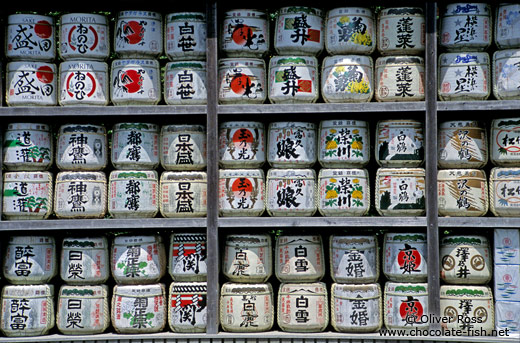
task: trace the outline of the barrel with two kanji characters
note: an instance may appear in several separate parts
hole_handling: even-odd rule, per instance
[[[219,172],[219,214],[222,216],[259,216],[265,211],[265,182],[264,174],[262,169],[221,169]]]
[[[53,165],[54,159],[54,147],[50,125],[41,123],[9,123],[3,135],[3,167],[10,171],[16,171],[47,170]]]
[[[281,235],[276,239],[275,254],[275,276],[282,282],[316,282],[322,279],[325,274],[325,263],[324,249],[321,235]]]
[[[277,168],[308,168],[313,166],[317,159],[316,132],[316,125],[311,122],[271,122],[268,128],[267,151],[267,160],[272,167]]]
[[[423,123],[417,120],[409,119],[404,119],[400,120],[384,120],[378,121],[376,131],[376,162],[383,167],[420,167],[424,161],[424,134]]]
[[[206,40],[207,36],[206,19],[205,13],[199,12],[176,12],[165,15],[166,22],[165,27],[165,39],[164,37],[166,55],[171,61],[186,60],[205,60],[206,56]]]
[[[423,318],[429,318],[428,301],[428,283],[408,283],[386,282],[384,292],[384,323],[387,329],[392,329],[413,330],[417,329],[421,330],[428,329],[429,325],[429,320]]]
[[[268,97],[271,103],[312,103],[316,102],[319,96],[319,86],[318,63],[317,58],[310,56],[286,55],[274,56],[270,59],[269,66],[269,90]]]
[[[426,282],[428,277],[427,262],[427,246],[426,235],[422,233],[415,233],[410,232],[406,233],[385,233],[383,252],[384,256],[383,261],[383,271],[385,275],[389,280],[397,282]]]
[[[110,173],[109,182],[109,187],[108,212],[115,218],[153,218],[159,212],[159,184],[158,175],[155,170],[114,170]]]
[[[135,169],[142,170],[155,169],[159,163],[159,126],[151,123],[140,123],[127,122],[114,124],[112,132],[111,155],[112,165],[117,169]]]
[[[439,127],[438,162],[439,168],[481,168],[485,166],[488,160],[488,144],[485,126],[482,122],[474,120],[468,120],[466,121],[450,121],[442,122]]]
[[[159,210],[163,217],[170,218],[203,217],[207,215],[207,176],[206,172],[162,172],[160,179]]]
[[[502,118],[492,119],[490,127],[490,160],[495,166],[502,167],[520,167],[520,117],[514,117],[512,118]]]
[[[265,63],[263,59],[253,58],[225,58],[219,60],[218,76],[219,84],[219,102],[223,104],[261,104],[267,99],[266,74]]]
[[[66,283],[72,285],[89,285],[100,284],[106,282],[110,275],[110,266],[108,242],[106,236],[99,236],[97,237],[68,237],[64,238],[62,244],[60,268],[60,277]]]
[[[489,4],[483,3],[452,3],[447,5],[441,13],[439,40],[440,46],[450,51],[459,51],[463,50],[472,51],[482,51],[489,47],[492,41],[492,33],[491,8]]]
[[[14,60],[53,61],[56,56],[56,49],[55,26],[54,17],[36,14],[24,13],[22,14],[12,14],[8,16],[5,40],[5,54],[8,59]]]
[[[57,64],[37,61],[15,61],[7,63],[6,97],[5,99],[8,106],[55,106],[57,103],[57,89],[58,85],[57,78]]]
[[[375,65],[375,99],[379,102],[424,101],[425,98],[424,79],[424,58],[417,56],[388,56],[377,58]]]
[[[57,143],[56,164],[58,168],[62,170],[79,171],[95,171],[104,169],[107,165],[108,158],[106,129],[103,125],[83,124],[68,124],[60,126],[58,134]]]
[[[379,13],[378,22],[378,30],[377,47],[379,52],[383,55],[419,55],[423,53],[425,49],[425,17],[423,9],[419,7],[392,7],[385,8]]]
[[[261,58],[268,53],[270,44],[269,25],[269,21],[266,12],[261,10],[241,9],[233,9],[226,12],[222,26],[220,44],[221,49],[228,57],[254,57]]]
[[[325,27],[325,47],[328,53],[332,55],[347,54],[351,53],[369,55],[375,50],[376,44],[376,34],[375,19],[373,13],[369,8],[359,7],[343,7],[331,9],[327,13]]]
[[[504,168],[496,167],[491,170],[489,181],[489,207],[491,211],[495,216],[512,217],[518,217],[520,214],[520,168]]]
[[[169,171],[194,170],[200,170],[205,169],[207,163],[206,156],[207,149],[206,136],[206,131],[205,126],[193,124],[177,124],[173,125],[165,125],[161,127],[160,150],[160,161],[161,165],[164,169]]]
[[[378,250],[378,242],[376,236],[348,235],[332,235],[329,240],[330,256],[331,277],[336,283],[359,284],[366,284],[378,282],[380,269],[380,258]]]
[[[206,61],[197,61],[181,60],[167,63],[165,67],[164,78],[164,99],[167,105],[203,105],[207,103],[206,74]]]
[[[231,282],[244,283],[257,283],[266,282],[272,274],[273,264],[272,257],[271,237],[267,234],[236,234],[227,236],[224,251],[224,257],[222,263],[222,269],[224,274]]]
[[[421,168],[378,168],[376,175],[376,183],[375,200],[376,210],[383,216],[420,216],[425,214],[425,169]]]
[[[439,215],[444,216],[474,217],[486,215],[489,205],[488,184],[485,171],[478,169],[448,169],[438,171],[438,209]]]

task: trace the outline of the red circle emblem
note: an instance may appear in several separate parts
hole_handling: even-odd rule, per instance
[[[42,66],[37,69],[36,75],[39,81],[47,84],[52,82],[54,78],[53,72],[51,68],[48,66]]]
[[[237,178],[233,183],[231,188],[233,192],[242,192],[251,193],[253,189],[253,186],[250,180],[246,178]]]
[[[135,44],[139,43],[142,39],[142,34],[143,28],[141,24],[139,22],[135,21],[129,21],[128,23],[124,25],[123,32],[127,33],[128,32],[129,33],[125,35],[128,40],[129,44]]]
[[[248,26],[246,25],[242,25],[240,26],[235,28],[232,34],[232,38],[234,42],[238,45],[245,45],[248,39],[248,37],[252,37],[253,33],[252,29]]]
[[[41,20],[36,23],[34,27],[34,31],[36,35],[40,38],[45,39],[49,38],[52,34],[52,27],[50,23],[44,20]]]

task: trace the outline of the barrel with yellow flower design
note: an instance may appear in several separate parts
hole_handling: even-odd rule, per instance
[[[370,205],[370,197],[368,177],[368,172],[364,169],[321,169],[319,175],[319,193],[318,210],[324,216],[363,216],[368,212]]]
[[[343,55],[339,56],[333,56],[325,57],[322,67],[321,86],[322,95],[325,101],[331,103],[354,102],[368,102],[372,99],[374,91],[373,86],[373,62],[371,56],[355,55]]]
[[[326,27],[325,49],[332,55],[348,53],[365,54],[371,54],[374,50],[376,45],[375,24],[375,19],[372,12],[369,8],[351,7],[334,8],[328,12],[325,25]]]
[[[321,165],[326,168],[358,168],[366,166],[370,161],[369,130],[367,121],[353,120],[326,120],[320,122],[319,154],[318,159]]]

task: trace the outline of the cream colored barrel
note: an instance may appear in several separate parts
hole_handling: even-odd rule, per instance
[[[267,174],[266,189],[266,208],[269,215],[274,216],[311,216],[317,211],[316,196],[316,177],[314,169],[270,169]]]
[[[84,124],[67,124],[61,126],[58,133],[57,143],[56,164],[58,168],[62,170],[79,171],[96,171],[104,169],[107,166],[108,154],[106,131],[105,127],[101,125]]]
[[[6,87],[5,100],[8,106],[53,106],[57,105],[58,81],[56,64],[29,60],[27,61],[16,61],[7,63]]]
[[[229,57],[254,57],[261,58],[268,53],[270,45],[269,23],[269,19],[266,12],[261,10],[241,9],[232,9],[225,12],[220,39],[220,49]]]
[[[276,239],[275,254],[275,276],[282,282],[315,282],[321,280],[325,274],[325,260],[323,243],[320,235],[281,235]]]
[[[375,203],[377,211],[383,216],[420,216],[425,214],[425,170],[422,168],[378,168],[376,176],[376,196]]]
[[[203,105],[207,103],[206,72],[206,65],[205,61],[194,61],[180,60],[182,61],[171,62],[167,63],[165,68],[163,89],[165,102],[169,105]]]
[[[426,282],[428,277],[427,260],[427,244],[426,235],[421,233],[385,233],[383,252],[384,256],[383,261],[383,272],[388,279],[395,282]]]
[[[54,143],[52,138],[50,125],[39,123],[9,123],[4,131],[3,140],[3,167],[10,171],[18,171],[47,170],[53,165],[54,159]]]
[[[64,60],[82,59],[95,60],[104,60],[109,57],[110,49],[109,21],[105,15],[88,13],[67,13],[60,16],[60,30],[59,34],[60,50],[59,48],[60,57]]]
[[[401,120],[384,120],[378,121],[376,129],[376,162],[383,167],[418,167],[422,165],[424,161],[424,134],[423,123],[417,120],[409,119],[403,119]]]
[[[388,282],[385,284],[384,297],[384,323],[387,329],[415,330],[416,329],[423,330],[429,328],[429,321],[422,318],[429,318],[428,301],[428,283],[404,283]]]
[[[261,104],[267,99],[266,76],[266,69],[264,60],[255,58],[227,58],[219,60],[219,65],[218,75],[219,85],[219,102],[223,104]]]
[[[375,99],[379,102],[424,101],[425,97],[424,84],[424,58],[417,56],[388,56],[378,58],[375,63]]]
[[[271,122],[268,127],[267,150],[267,160],[272,167],[277,168],[308,168],[313,166],[317,159],[316,132],[316,125],[311,122]]]
[[[380,265],[377,238],[373,236],[335,235],[331,235],[329,241],[331,277],[336,283],[359,284],[376,283],[379,277]]]
[[[207,29],[205,13],[199,12],[177,12],[170,13],[165,16],[165,52],[169,59],[173,61],[186,60],[205,60],[206,56],[206,49]]]
[[[266,282],[272,274],[273,264],[271,237],[267,234],[235,234],[233,235],[227,235],[224,250],[224,255],[222,265],[222,270],[227,279],[232,282],[241,283],[259,283]]]
[[[482,216],[486,214],[489,206],[487,179],[484,170],[472,169],[449,169],[445,170],[439,170],[438,175],[438,207],[439,215],[444,216],[474,217],[478,216]]]
[[[450,121],[442,122],[439,127],[438,146],[438,166],[441,168],[481,168],[485,166],[488,160],[488,147],[486,130],[481,122],[473,120],[465,121]]]
[[[379,52],[383,55],[419,55],[423,53],[425,49],[425,17],[423,9],[419,7],[393,7],[381,9],[378,19],[378,30],[377,47]]]
[[[85,59],[81,60],[65,61],[60,64],[59,68],[60,86],[58,103],[62,106],[81,106],[85,105],[96,106],[106,106],[109,102],[109,87],[108,66],[105,62],[93,61]]]
[[[231,121],[221,123],[219,127],[219,163],[222,168],[261,168],[264,164],[266,160],[266,145],[265,128],[263,122],[249,121]]]
[[[330,55],[351,54],[349,53],[370,55],[375,49],[376,45],[376,21],[373,13],[369,8],[359,7],[342,7],[332,9],[327,12],[325,27],[325,48]]]
[[[62,244],[60,268],[60,277],[66,283],[72,285],[91,285],[105,283],[110,275],[110,264],[107,238],[102,235],[97,237],[70,237],[64,238]]]
[[[510,3],[499,3],[495,11],[494,34],[494,39],[496,44],[499,49],[503,49],[520,48],[520,28],[518,20],[515,19],[520,11],[520,4]]]
[[[283,55],[281,56],[274,56],[270,59],[269,66],[269,86],[268,98],[271,103],[287,103],[291,104],[296,103],[312,103],[316,102],[319,96],[319,86],[318,63],[317,58],[309,56]]]
[[[496,167],[491,170],[489,182],[489,196],[490,210],[495,216],[512,217],[516,217],[520,215],[520,193],[517,189],[520,191],[520,168],[502,168]]]
[[[279,55],[288,54],[316,56],[323,50],[324,46],[323,38],[324,32],[324,23],[322,10],[316,8],[300,6],[282,7],[277,13],[274,37],[274,48]]]
[[[154,170],[114,170],[110,173],[109,182],[109,203],[108,208],[109,214],[116,218],[153,218],[159,212],[159,184],[157,172]]]
[[[152,59],[137,58],[133,59],[128,58],[126,59],[116,59],[111,62],[110,88],[111,100],[114,105],[118,106],[141,105],[155,105],[160,101],[161,97],[160,69],[158,60]]]
[[[159,126],[151,123],[127,122],[115,124],[112,129],[111,156],[112,165],[117,169],[131,169],[144,170],[155,169],[159,163],[159,146],[160,142],[159,133]]]
[[[221,216],[259,216],[265,211],[265,182],[264,174],[262,169],[220,169],[219,174],[219,212]]]
[[[182,333],[206,332],[207,320],[207,282],[173,282],[170,286],[168,300],[168,322],[170,327],[173,332]]]
[[[318,178],[318,210],[324,216],[362,216],[368,213],[370,206],[370,193],[368,172],[364,169],[321,169]]]
[[[492,64],[493,76],[492,83],[493,93],[496,98],[500,100],[516,100],[520,99],[520,91],[516,85],[520,82],[520,72],[517,67],[520,62],[520,50],[516,49],[511,49],[507,50],[497,50],[493,55],[493,66]]]
[[[7,22],[5,36],[5,54],[8,59],[14,60],[54,61],[56,55],[56,35],[54,18],[51,16],[47,16],[36,14],[24,13],[22,14],[12,14],[7,17]]]
[[[185,282],[206,281],[207,273],[207,237],[205,233],[197,233],[177,232],[170,235],[170,245],[168,263],[168,270],[170,275],[175,282]]]
[[[491,121],[490,134],[490,161],[495,165],[501,167],[516,167],[520,165],[520,118],[516,117],[517,118],[506,118],[494,119]]]
[[[159,209],[162,216],[168,218],[195,217],[204,217],[207,213],[207,176],[205,172],[162,172],[160,180]]]
[[[516,301],[520,302],[520,266],[511,264],[509,265],[498,264],[494,263],[494,288],[495,300],[500,301]]]
[[[160,150],[160,161],[161,165],[164,169],[169,171],[196,170],[201,170],[205,169],[207,162],[207,152],[206,131],[205,127],[201,125],[185,124],[176,124],[174,125],[165,125],[161,127]]]
[[[157,58],[163,53],[163,31],[162,17],[161,13],[148,11],[123,10],[118,12],[115,24],[114,33],[114,52],[120,57]]]

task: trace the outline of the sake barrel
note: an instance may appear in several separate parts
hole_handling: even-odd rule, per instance
[[[424,83],[424,61],[422,57],[416,56],[388,56],[377,58],[375,65],[375,99],[380,102],[409,101],[423,101],[425,98]]]
[[[241,9],[233,9],[225,12],[221,33],[220,46],[221,50],[229,57],[254,57],[261,58],[267,54],[270,46],[269,23],[266,12],[261,10]]]
[[[60,276],[63,281],[70,285],[91,285],[105,283],[110,275],[110,263],[108,250],[109,248],[106,236],[99,236],[97,237],[67,237],[63,239],[62,246],[60,264]]]
[[[61,16],[60,21],[60,35],[59,39],[60,43],[60,57],[64,60],[78,59],[99,60],[104,60],[109,57],[109,25],[106,16],[98,14],[86,13],[69,13]]]
[[[449,169],[447,170],[439,170],[438,175],[438,211],[440,216],[454,216],[471,217],[482,216],[487,213],[489,205],[487,179],[484,171],[476,169]]]
[[[265,147],[266,144],[264,124],[262,122],[250,121],[231,121],[221,123],[219,127],[219,163],[222,168],[258,168],[262,167],[266,160]]]
[[[481,168],[486,165],[488,158],[488,152],[486,131],[484,126],[481,122],[472,120],[466,121],[450,121],[442,122],[439,127],[438,164],[440,168]]]
[[[483,336],[491,334],[495,324],[495,310],[493,302],[493,296],[491,288],[487,286],[464,285],[464,286],[445,285],[440,287],[440,314],[445,317],[449,317],[448,323],[442,323],[441,326],[446,330],[461,330],[463,335],[473,336],[475,332],[479,332]]]
[[[376,130],[377,136],[376,147],[377,151],[376,158],[376,162],[383,167],[418,167],[422,165],[424,161],[424,148],[423,144],[424,140],[423,125],[420,121],[409,119],[401,120],[384,120],[378,121]]]
[[[384,256],[383,263],[383,271],[385,275],[390,281],[401,282],[426,282],[428,275],[427,265],[428,255],[427,239],[425,234],[421,233],[385,233],[383,252]]]
[[[247,58],[225,58],[219,60],[218,78],[219,84],[219,93],[218,98],[220,103],[225,104],[261,104],[266,100],[267,96],[265,63],[263,59]]]
[[[265,211],[265,190],[264,173],[262,169],[220,169],[219,174],[219,214],[222,216],[259,216]]]
[[[175,282],[182,281],[206,281],[207,273],[207,237],[205,233],[178,233],[176,232],[171,234],[170,241],[169,272],[170,275]]]
[[[324,168],[360,168],[366,166],[370,160],[370,133],[368,121],[356,120],[324,120],[320,122],[318,148],[318,160]]]
[[[520,4],[510,3],[499,3],[496,9],[495,16],[494,40],[499,49],[503,49],[520,48],[520,24],[517,19],[520,12]]]
[[[492,119],[490,130],[490,161],[495,165],[501,167],[515,167],[520,166],[520,118],[516,117],[517,118],[508,118]]]
[[[57,103],[57,69],[55,64],[35,61],[15,61],[7,64],[6,96],[5,100],[8,106],[55,106]]]
[[[324,250],[321,235],[282,235],[277,238],[276,243],[275,252],[276,256],[275,261],[275,273],[277,278],[282,282],[315,282],[320,280],[325,274],[325,261]]]
[[[274,216],[311,216],[317,211],[316,196],[316,177],[314,169],[268,169],[266,185],[266,208],[269,215]]]
[[[54,200],[54,209],[56,217],[68,219],[95,219],[104,217],[107,209],[107,188],[106,175],[102,172],[59,172],[56,177],[56,182]]]
[[[494,262],[497,264],[505,264],[520,265],[520,233],[519,229],[494,229]]]
[[[268,130],[268,137],[267,148],[268,154],[267,159],[270,165],[275,168],[303,168],[312,167],[317,160],[316,143],[316,127],[314,123],[308,122],[270,122]]]
[[[425,16],[422,8],[418,7],[391,7],[382,9],[379,14],[378,23],[378,28],[377,47],[379,52],[383,55],[419,55],[423,53],[425,49]]]
[[[107,329],[110,324],[110,317],[108,299],[108,287],[105,285],[73,286],[67,285],[62,285],[59,292],[57,306],[56,325],[62,334],[69,335],[86,335],[103,333]]]
[[[162,166],[166,170],[200,170],[205,169],[207,163],[206,158],[207,145],[206,140],[206,131],[204,126],[200,125],[193,125],[187,124],[185,125],[168,125],[162,126],[161,131],[160,161]]]
[[[178,333],[185,333],[206,332],[207,320],[207,282],[174,282],[170,285],[169,292],[168,321],[171,331]]]
[[[158,282],[164,276],[166,268],[166,260],[165,251],[161,236],[157,235],[135,236],[122,235],[114,238],[111,253],[111,269],[114,280],[119,284],[149,284]]]
[[[103,106],[109,104],[108,81],[108,65],[104,62],[85,60],[75,60],[62,62],[59,67],[60,81],[60,86],[58,103],[62,106],[80,106],[84,105]]]
[[[272,327],[274,323],[274,296],[272,287],[270,283],[253,284],[240,284],[228,282],[222,285],[220,296],[220,320],[223,330],[230,332],[260,332],[269,331]]]
[[[495,216],[512,217],[518,217],[520,214],[520,168],[496,168],[491,169],[489,182],[490,210]],[[518,188],[519,192],[516,191]]]
[[[160,72],[158,60],[150,59],[114,59],[111,65],[110,88],[111,100],[114,105],[118,106],[141,105],[155,105],[160,101],[161,97]]]
[[[486,100],[489,96],[491,92],[490,82],[491,76],[489,54],[484,52],[464,52],[455,53],[444,53],[439,56],[439,64],[438,95],[440,100],[447,101],[480,100]]]
[[[376,236],[338,235],[331,235],[329,241],[331,277],[334,282],[352,284],[363,284],[376,283],[379,277],[380,261],[378,250],[378,242]]]
[[[48,236],[10,236],[7,243],[3,267],[3,274],[6,280],[12,284],[27,284],[32,285],[48,283],[57,273],[56,248],[54,237]]]
[[[8,59],[15,60],[53,61],[56,55],[55,28],[54,17],[37,14],[26,13],[22,14],[12,14],[8,16],[5,37],[5,54]]]
[[[158,213],[159,193],[159,186],[158,175],[155,170],[114,170],[110,173],[109,182],[109,200],[108,210],[109,214],[115,218],[153,218]]]
[[[32,172],[9,172],[3,173],[3,185],[2,214],[5,219],[10,220],[24,220],[33,219],[38,220],[47,219],[53,211],[52,207],[53,193],[53,178],[51,172],[44,172],[34,171]]]
[[[318,210],[324,216],[362,216],[368,213],[370,206],[370,193],[368,172],[364,169],[324,169],[320,170],[318,178]]]
[[[203,217],[207,215],[207,176],[205,172],[163,172],[160,179],[159,210],[163,217],[170,218]]]
[[[325,57],[323,61],[321,77],[321,93],[325,101],[331,103],[356,102],[370,102],[374,93],[373,74],[373,64],[371,56],[355,55],[337,55]]]
[[[452,3],[447,5],[441,13],[441,29],[439,33],[439,42],[441,46],[449,51],[458,51],[462,50],[475,51],[482,51],[491,45],[492,35],[491,8],[487,3],[467,3]]]
[[[511,100],[520,99],[520,91],[517,86],[520,81],[520,71],[517,66],[520,62],[520,50],[516,49],[512,49],[508,50],[497,50],[493,55],[493,80],[492,78],[493,93],[495,97],[500,100]]]
[[[284,331],[291,332],[321,332],[329,325],[329,304],[326,284],[321,282],[314,283],[281,283],[278,294],[278,310],[277,319],[279,327]]]
[[[114,30],[114,51],[118,56],[123,57],[156,58],[162,54],[163,48],[162,17],[160,13],[148,11],[125,10],[117,13],[117,17]]]
[[[495,318],[496,324],[495,329],[502,333],[507,332],[509,335],[509,337],[516,337],[520,338],[520,311],[519,302],[511,301],[496,301],[495,306]]]
[[[165,36],[165,52],[169,59],[173,61],[182,60],[206,60],[206,40],[207,34],[205,13],[199,12],[175,12],[166,15]]]
[[[39,123],[9,123],[4,131],[3,140],[3,167],[11,171],[47,170],[53,165],[54,159],[54,147],[50,125]]]
[[[315,103],[319,96],[319,88],[318,63],[316,57],[289,55],[274,56],[270,59],[269,66],[269,90],[268,97],[271,103]]]
[[[159,163],[159,126],[151,123],[130,123],[118,123],[113,126],[112,134],[111,153],[111,161],[114,167],[118,169],[137,169],[142,170],[149,169],[153,169],[157,167]]]
[[[279,9],[276,19],[276,24],[274,38],[274,47],[278,55],[288,54],[316,56],[324,49],[323,35],[324,27],[323,14],[321,9],[301,6],[295,6],[293,7],[283,7]]]
[[[167,302],[164,284],[160,283],[159,284],[141,285],[115,285],[111,305],[111,315],[112,325],[117,333],[128,333],[137,334],[154,333],[162,331],[167,323]]]
[[[105,127],[101,125],[83,124],[68,124],[60,126],[58,133],[56,163],[57,167],[62,170],[81,171],[91,171],[102,170],[107,166],[108,152],[106,132]]]
[[[383,320],[382,309],[382,292],[379,284],[370,284],[350,285],[333,283],[331,287],[331,323],[335,330],[339,332],[359,333],[368,332],[374,332],[381,329]]]
[[[422,168],[378,168],[376,176],[376,197],[375,201],[376,209],[381,216],[421,216],[425,214],[425,170]]]
[[[266,282],[272,274],[272,256],[271,237],[267,234],[236,234],[232,235],[227,235],[224,250],[224,256],[222,264],[222,270],[227,279],[236,283],[259,283]]]
[[[54,298],[54,285],[43,284],[41,285],[7,285],[2,288],[2,319],[0,325],[0,329],[6,337],[23,337],[45,335],[55,326]]]
[[[520,265],[504,265],[494,263],[494,283],[495,299],[498,301],[520,301]]]
[[[206,74],[206,63],[203,61],[179,61],[177,62],[170,62],[166,64],[164,76],[164,101],[169,105],[203,105],[207,103]]]
[[[325,27],[325,48],[330,55],[351,54],[349,53],[370,55],[374,50],[376,45],[376,34],[375,19],[373,13],[369,8],[359,7],[341,7],[332,9],[327,12]]]
[[[428,320],[423,320],[423,316],[429,317],[428,304],[428,283],[406,283],[386,282],[384,293],[384,323],[387,329],[415,330],[417,329],[421,330],[428,329],[429,325]]]
[[[440,243],[441,271],[441,277],[446,283],[453,284],[463,284],[468,285],[485,284],[491,280],[492,276],[492,272],[491,253],[489,243],[485,236],[467,235],[462,236],[447,236],[441,239]]]

